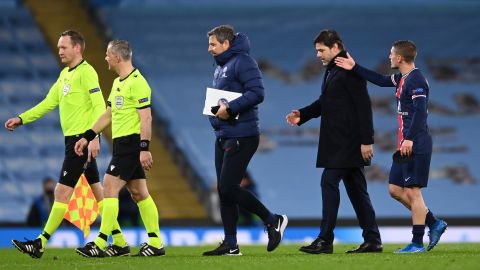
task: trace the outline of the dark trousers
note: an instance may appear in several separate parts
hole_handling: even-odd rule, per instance
[[[240,187],[240,183],[246,172],[247,167],[258,147],[259,141],[258,135],[253,137],[235,138],[229,138],[225,139],[221,138],[217,139],[215,145],[215,162],[217,177],[217,187],[219,192],[221,216],[224,228],[225,235],[236,235],[239,212],[239,206],[258,216],[265,222],[271,214],[267,208],[258,200],[254,194],[244,188]]]
[[[321,181],[322,197],[322,216],[321,229],[319,237],[329,243],[333,243],[334,237],[334,230],[336,223],[340,200],[339,186],[339,182],[343,179],[344,184],[349,198],[354,208],[359,224],[363,231],[362,235],[365,241],[370,243],[381,244],[381,238],[375,218],[375,213],[371,203],[367,190],[367,186],[363,166],[356,168],[332,169],[325,168],[323,172]]]

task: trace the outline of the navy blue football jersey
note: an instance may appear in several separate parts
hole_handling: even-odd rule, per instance
[[[397,148],[400,149],[401,144],[405,139],[413,141],[413,152],[417,154],[426,154],[432,152],[432,140],[427,123],[428,111],[429,86],[427,81],[419,69],[416,68],[404,75],[400,73],[392,75],[391,79],[396,88],[397,111],[398,113],[398,135]]]

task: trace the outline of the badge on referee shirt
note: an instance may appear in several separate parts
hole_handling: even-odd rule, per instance
[[[115,104],[117,109],[121,109],[123,107],[124,101],[123,96],[116,96],[115,99],[116,100]]]
[[[68,93],[70,89],[71,85],[69,84],[65,84],[63,90],[63,94],[65,97]]]

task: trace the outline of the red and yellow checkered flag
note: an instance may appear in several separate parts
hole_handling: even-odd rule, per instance
[[[90,232],[90,226],[95,220],[99,213],[98,205],[92,190],[88,183],[86,177],[82,174],[75,187],[72,196],[68,205],[68,210],[65,215],[65,218],[77,227],[83,232],[85,240]]]

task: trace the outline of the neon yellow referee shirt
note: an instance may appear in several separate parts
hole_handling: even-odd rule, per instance
[[[97,74],[93,67],[84,60],[72,68],[65,67],[61,72],[57,80],[50,89],[46,97],[34,107],[19,115],[24,125],[36,120],[59,106],[59,112],[61,125],[64,136],[83,134],[86,130],[90,129],[97,120],[106,110],[105,103],[100,88]]]
[[[122,80],[118,77],[114,80],[111,92],[108,99],[108,105],[111,106],[112,114],[112,138],[116,138],[136,134],[140,134],[140,118],[137,111],[139,109],[150,107],[151,97],[151,89],[143,75],[135,68],[127,77]]]

